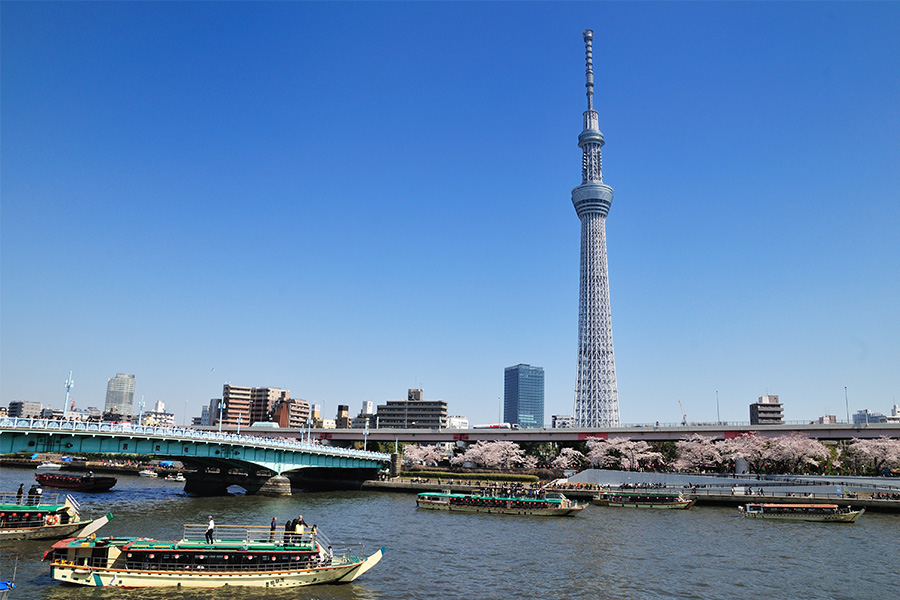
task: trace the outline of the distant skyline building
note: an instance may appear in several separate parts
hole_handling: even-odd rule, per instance
[[[758,398],[758,402],[750,405],[750,425],[783,424],[783,405],[780,403],[778,395],[774,395],[766,394]]]
[[[543,428],[544,414],[544,370],[540,367],[536,367],[526,364],[518,364],[504,369],[504,402],[503,421],[524,428]]]
[[[115,377],[108,380],[106,398],[104,412],[130,416],[133,412],[135,387],[135,376],[131,374],[117,373]]]
[[[413,388],[408,390],[407,400],[394,401],[389,400],[384,404],[377,406],[376,415],[376,426],[380,428],[419,429],[423,428],[436,429],[443,429],[447,427],[448,413],[447,401],[439,400],[431,400],[427,401],[423,399],[423,389]]]
[[[604,138],[598,127],[598,114],[593,107],[592,30],[585,30],[583,34],[585,43],[586,67],[587,110],[583,114],[583,130],[578,139],[578,144],[582,151],[582,184],[572,190],[572,201],[581,224],[579,316],[576,384],[574,409],[576,425],[580,427],[612,427],[620,424],[612,332],[607,260],[605,223],[613,198],[613,189],[603,183],[601,149],[604,144]]]
[[[569,415],[551,415],[552,423],[551,427],[554,429],[569,428],[575,428],[575,421],[573,416]]]

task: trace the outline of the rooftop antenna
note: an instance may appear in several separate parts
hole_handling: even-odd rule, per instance
[[[585,45],[586,65],[586,92],[589,111],[593,110],[593,80],[592,57],[592,46],[593,30],[589,29],[583,31]]]
[[[66,397],[64,407],[63,420],[67,420],[68,409],[70,401],[70,389],[74,386],[74,382],[72,378],[72,371],[70,371],[68,378],[66,382]]]

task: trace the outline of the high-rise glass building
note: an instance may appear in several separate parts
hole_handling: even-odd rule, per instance
[[[116,413],[120,415],[132,415],[133,411],[135,384],[135,375],[129,374],[117,373],[115,377],[108,380],[105,407],[105,413]]]
[[[544,373],[543,368],[524,364],[520,364],[515,366],[507,367],[504,374],[504,421],[525,428],[542,428],[544,421]]]

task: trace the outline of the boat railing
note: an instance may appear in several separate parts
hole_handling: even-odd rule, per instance
[[[71,497],[62,493],[43,493],[39,495],[29,495],[27,491],[20,495],[17,493],[4,492],[0,493],[0,504],[7,505],[11,505],[45,507],[49,505],[60,505],[64,504],[66,499]],[[77,509],[77,507],[73,502],[73,506]]]
[[[330,542],[326,536],[317,530],[313,533],[311,527],[305,527],[303,533],[299,533],[277,529],[273,530],[267,526],[239,525],[216,525],[214,533],[214,540],[224,542],[257,543],[273,543],[285,545],[314,547],[317,541],[324,549],[329,546]],[[205,541],[207,525],[197,524],[184,524],[182,541],[201,542]]]

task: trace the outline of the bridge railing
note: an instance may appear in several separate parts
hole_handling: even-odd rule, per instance
[[[240,444],[245,446],[268,447],[278,449],[302,451],[328,455],[383,461],[391,459],[388,454],[360,450],[339,448],[325,446],[318,442],[307,442],[290,439],[281,439],[225,432],[212,432],[183,427],[166,427],[143,425],[136,425],[129,423],[89,422],[70,420],[6,417],[0,419],[0,429],[13,429],[50,432],[51,433],[63,432],[87,433],[92,432],[114,434],[131,434],[182,439],[187,441],[206,440]]]

